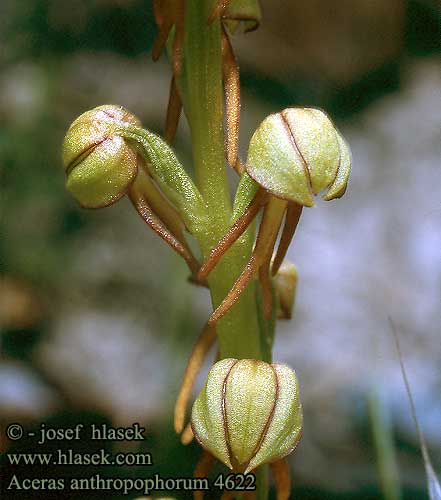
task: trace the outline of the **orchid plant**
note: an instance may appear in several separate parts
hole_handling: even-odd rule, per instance
[[[164,138],[142,127],[135,115],[117,105],[103,105],[82,114],[70,126],[63,145],[63,161],[67,177],[67,188],[84,208],[99,208],[111,205],[127,194],[139,216],[187,263],[192,283],[209,288],[213,310],[194,345],[183,378],[176,404],[174,427],[185,445],[195,437],[204,450],[195,470],[197,476],[208,475],[216,458],[236,473],[255,473],[257,489],[251,492],[225,491],[223,498],[239,497],[266,499],[268,494],[268,464],[271,464],[278,500],[289,499],[291,487],[286,456],[294,450],[301,436],[302,418],[296,375],[289,366],[271,363],[276,319],[290,318],[297,278],[295,266],[283,262],[303,209],[314,205],[314,196],[325,190],[325,201],[341,197],[345,192],[351,165],[350,149],[327,115],[320,110],[308,108],[289,108],[268,117],[258,126],[250,142],[246,162],[237,156],[241,106],[239,72],[231,41],[232,34],[259,28],[261,13],[257,0],[152,0],[159,32],[152,51],[155,61],[165,49],[171,61],[172,72]],[[191,178],[171,147],[182,109],[190,126],[195,177]],[[187,418],[187,409],[195,380],[209,350],[217,341],[218,359],[193,407],[191,419]],[[227,168],[232,168],[238,176],[237,190],[232,201],[227,180]],[[196,240],[199,250],[196,256],[188,242],[189,234]],[[256,231],[256,218],[261,211],[263,215]],[[195,498],[203,498],[203,492],[194,492]]]

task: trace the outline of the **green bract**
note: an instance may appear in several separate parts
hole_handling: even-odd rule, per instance
[[[301,437],[302,419],[301,405],[299,401],[296,375],[288,366],[280,364],[271,364],[257,360],[240,360],[228,358],[216,363],[209,372],[206,385],[197,398],[193,406],[191,423],[194,434],[199,443],[227,466],[237,472],[247,473],[266,463],[278,460],[293,451]]]
[[[323,199],[328,200],[342,196],[345,191],[351,167],[351,157],[349,148],[326,114],[320,110],[309,108],[288,108],[279,113],[268,116],[261,124],[254,134],[250,142],[246,167],[248,174],[262,187],[277,197],[306,206],[314,206],[313,196],[326,189]]]
[[[89,208],[98,208],[112,204],[125,195],[136,176],[138,171],[137,153],[115,131],[115,124],[120,122],[139,126],[140,122],[136,117],[121,107],[109,105],[104,105],[84,113],[75,120],[70,127],[65,137],[62,152],[62,158],[67,177],[67,188],[82,206]]]

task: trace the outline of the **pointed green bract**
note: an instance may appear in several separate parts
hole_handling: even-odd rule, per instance
[[[242,215],[245,210],[252,201],[258,190],[260,186],[245,172],[244,172],[238,185],[234,201],[233,209],[232,222]]]
[[[160,137],[147,130],[133,126],[122,124],[116,130],[134,145],[145,160],[145,167],[148,173],[156,182],[165,195],[179,210],[190,232],[196,234],[200,231],[205,230],[205,217],[206,207],[201,195],[194,183],[182,166],[171,147]]]

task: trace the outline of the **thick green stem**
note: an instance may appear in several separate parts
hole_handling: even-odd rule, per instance
[[[209,27],[207,20],[213,4],[213,0],[186,0],[186,15],[183,69],[179,82],[185,111],[191,130],[194,163],[197,185],[204,199],[207,209],[207,222],[206,229],[198,238],[203,255],[207,256],[230,226],[232,211],[227,179],[224,144],[223,117],[223,98],[221,48],[221,29],[219,20],[214,21]],[[264,359],[264,352],[258,321],[258,314],[255,296],[255,283],[251,283],[231,310],[217,325],[220,357],[250,358]],[[208,278],[213,306],[217,307],[222,301],[248,261],[252,247],[252,235],[250,234],[236,243],[225,255]]]
[[[196,183],[204,199],[207,209],[207,221],[206,230],[197,235],[203,256],[206,257],[224,235],[231,224],[232,209],[227,179],[224,144],[223,115],[223,97],[221,43],[221,28],[219,19],[208,25],[207,20],[214,4],[214,0],[186,0],[185,38],[183,54],[182,74],[178,82],[181,92],[184,109],[191,131],[194,165],[196,176]],[[262,315],[256,300],[256,281],[252,281],[233,307],[217,324],[220,358],[249,358],[270,360],[264,331],[260,329],[258,319]],[[237,241],[221,260],[208,278],[213,307],[217,307],[225,297],[249,260],[254,238],[250,229],[245,236]],[[257,495],[258,500],[266,500],[268,495],[267,466],[263,466],[257,473],[258,486]]]

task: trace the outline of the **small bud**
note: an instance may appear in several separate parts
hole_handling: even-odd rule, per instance
[[[83,207],[90,208],[97,208],[111,205],[125,195],[133,182],[138,172],[138,155],[115,130],[118,124],[141,126],[137,118],[122,107],[110,105],[105,105],[93,109],[82,114],[71,125],[64,139],[62,154],[63,162],[67,177],[67,188]]]
[[[243,22],[243,27],[245,32],[255,31],[260,25],[262,15],[260,6],[258,0],[231,0],[228,4],[222,16],[224,20],[231,32],[235,32],[239,24]]]
[[[298,276],[297,269],[295,265],[289,262],[283,262],[275,277],[275,286],[278,299],[278,319],[291,319],[295,298]]]
[[[340,197],[344,194],[351,168],[351,154],[347,145],[325,113],[314,108],[288,108],[279,113],[271,115],[265,119],[253,135],[250,143],[246,168],[249,175],[265,189],[277,197],[306,206],[314,206],[313,196],[326,189],[323,199],[328,200]]]
[[[194,404],[192,414],[192,428],[197,441],[206,449],[227,466],[237,472],[248,473],[263,464],[278,460],[292,452],[300,439],[302,424],[302,412],[299,400],[296,375],[288,366],[280,364],[269,364],[264,361],[225,359],[216,363],[209,372],[205,388],[200,393]]]

